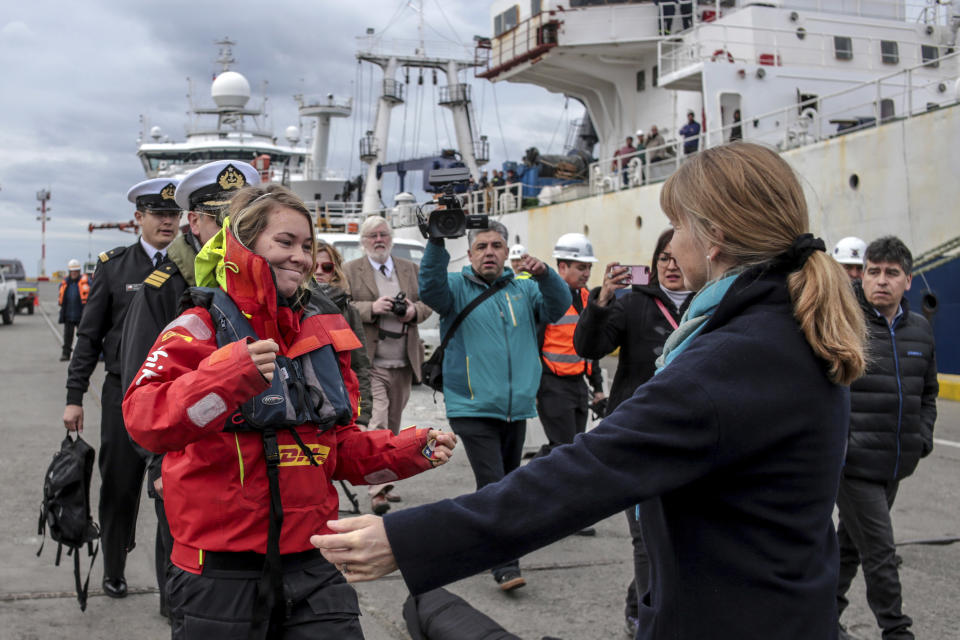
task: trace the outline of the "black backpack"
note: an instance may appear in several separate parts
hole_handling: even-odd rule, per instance
[[[37,553],[38,558],[42,552],[48,527],[52,539],[58,543],[55,565],[59,566],[63,546],[68,548],[67,555],[74,555],[74,569],[78,601],[82,612],[86,607],[90,573],[99,548],[99,541],[94,549],[93,542],[100,537],[99,527],[92,519],[89,500],[89,491],[96,452],[78,434],[74,441],[68,433],[61,445],[61,449],[55,453],[44,477],[43,497],[38,525],[38,534],[45,536]],[[86,581],[81,586],[79,561],[80,548],[85,545],[88,549],[88,554],[91,558]]]

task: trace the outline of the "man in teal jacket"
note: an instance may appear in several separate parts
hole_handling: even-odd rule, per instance
[[[419,275],[420,299],[440,315],[441,335],[445,335],[459,312],[486,289],[501,281],[506,285],[479,305],[465,319],[446,347],[443,365],[443,387],[447,416],[453,430],[462,441],[475,476],[478,489],[497,481],[519,466],[525,434],[525,420],[536,416],[535,400],[541,375],[541,368],[536,330],[537,322],[550,323],[562,317],[571,303],[570,289],[559,275],[540,260],[525,254],[520,265],[533,276],[528,279],[515,279],[513,270],[504,267],[508,252],[508,231],[501,223],[492,221],[488,229],[471,231],[468,236],[470,265],[455,273],[446,272],[450,258],[442,239],[430,239],[421,264]],[[502,590],[508,591],[525,585],[517,560],[492,569],[494,577]]]

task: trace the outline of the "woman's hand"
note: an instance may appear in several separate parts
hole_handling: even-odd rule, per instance
[[[341,571],[349,583],[373,580],[395,571],[398,567],[387,538],[382,518],[370,514],[359,517],[328,521],[326,526],[339,533],[311,536],[310,541],[316,548],[320,549],[324,557]]]
[[[431,429],[428,433],[428,448],[432,445],[432,452],[427,456],[434,468],[443,464],[449,461],[453,454],[453,451],[457,443],[457,438],[454,433]]]
[[[247,344],[248,352],[259,371],[268,382],[272,382],[275,368],[276,357],[279,347],[273,339],[260,340]]]
[[[621,266],[617,260],[606,265],[601,289],[596,300],[597,304],[602,307],[606,306],[614,297],[614,292],[627,286],[629,282],[628,268]]]

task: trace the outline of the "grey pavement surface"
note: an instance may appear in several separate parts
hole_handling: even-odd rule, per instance
[[[121,638],[169,638],[169,628],[158,612],[159,601],[153,571],[154,512],[144,493],[138,527],[137,548],[129,555],[127,575],[132,594],[122,600],[107,599],[101,591],[102,565],[98,557],[91,579],[91,596],[86,613],[80,613],[73,591],[72,559],[65,557],[58,568],[53,566],[56,547],[48,540],[40,558],[35,555],[40,543],[36,529],[43,474],[61,439],[66,363],[58,362],[60,347],[56,336],[56,284],[40,284],[43,313],[17,316],[13,325],[0,327],[0,437],[5,445],[0,448],[0,640],[79,638],[90,640]],[[631,571],[630,541],[622,513],[597,524],[597,537],[570,537],[525,557],[522,562],[528,586],[511,594],[501,594],[488,573],[460,581],[448,587],[521,638],[531,640],[549,636],[565,639],[623,638],[623,596]],[[960,544],[930,544],[960,536],[960,447],[948,443],[960,443],[960,404],[941,400],[937,436],[942,441],[901,488],[893,514],[902,563],[904,610],[914,617],[917,638],[960,638]],[[400,611],[408,592],[397,574],[377,582],[358,585],[364,630],[368,640],[409,639]],[[472,491],[473,478],[462,450],[448,466],[399,483],[396,490],[405,500],[394,508],[407,507]],[[865,602],[862,578],[856,578],[844,622],[857,639],[866,640],[881,637]],[[404,417],[405,423],[446,427],[442,408],[425,389],[415,388]],[[99,409],[90,393],[85,397],[86,425],[84,438],[98,444]],[[534,426],[527,442],[533,447],[542,437]],[[92,500],[96,509],[99,478],[95,472]],[[100,389],[102,366],[94,376],[92,388]],[[359,488],[361,505],[369,508],[365,489]],[[424,536],[443,536],[443,531],[424,531]],[[616,361],[604,362],[609,374]],[[83,572],[89,563],[84,552]],[[44,317],[49,314],[53,330]]]

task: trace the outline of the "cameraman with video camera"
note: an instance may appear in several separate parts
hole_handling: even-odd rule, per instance
[[[418,268],[415,262],[392,256],[392,230],[387,220],[378,216],[369,216],[361,225],[360,234],[365,256],[345,263],[343,267],[353,299],[351,303],[358,311],[363,322],[367,352],[371,362],[370,377],[373,398],[372,413],[368,429],[388,428],[395,434],[400,430],[402,413],[408,401],[414,376],[419,381],[423,358],[423,349],[417,326],[432,314],[430,308],[418,299],[417,288]],[[369,488],[374,513],[382,514],[389,510],[389,502],[399,501],[399,496],[390,493],[391,485],[374,485]]]
[[[444,402],[451,427],[463,443],[479,488],[498,481],[520,465],[527,418],[536,417],[535,400],[541,377],[537,322],[550,323],[562,317],[570,305],[570,289],[557,273],[540,260],[525,254],[519,264],[532,275],[529,279],[517,279],[512,269],[503,267],[508,255],[509,235],[505,226],[484,216],[464,215],[453,189],[447,184],[439,206],[428,219],[421,219],[421,229],[429,241],[420,267],[420,298],[440,315],[441,336],[446,336],[457,317],[480,295],[489,295],[467,314],[446,345],[442,364]],[[443,239],[462,237],[469,226],[469,264],[458,273],[447,272],[450,259]],[[491,570],[500,590],[507,591],[526,585],[515,559]]]

